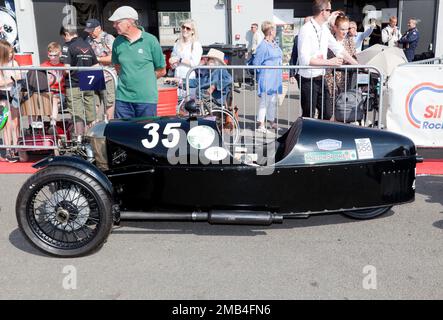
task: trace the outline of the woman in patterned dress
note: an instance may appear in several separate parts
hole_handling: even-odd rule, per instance
[[[333,110],[333,108],[335,99],[341,92],[345,91],[345,85],[349,85],[349,76],[346,82],[346,74],[349,75],[350,73],[344,70],[336,69],[329,69],[325,75],[325,79],[329,93],[331,98],[329,101],[329,103],[333,104],[330,109]],[[347,37],[349,26],[349,18],[344,15],[338,15],[332,27],[332,32],[339,43],[342,44],[345,49],[351,56],[355,58],[356,50],[354,41],[351,37]],[[334,53],[330,50],[328,50],[328,59],[335,57]]]

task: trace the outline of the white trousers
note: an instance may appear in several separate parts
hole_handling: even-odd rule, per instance
[[[266,120],[274,122],[273,121],[275,120],[275,116],[277,100],[277,94],[271,95],[263,94],[261,98],[260,97],[260,102],[257,117],[257,121],[261,123],[264,123],[266,116]]]

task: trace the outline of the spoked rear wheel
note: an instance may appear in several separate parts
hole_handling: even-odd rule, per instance
[[[16,205],[16,213],[19,227],[29,241],[40,250],[51,255],[62,257],[73,257],[85,255],[101,247],[109,234],[113,224],[112,209],[112,202],[110,196],[98,182],[90,176],[77,169],[59,166],[42,169],[26,181],[20,191]]]
[[[232,112],[225,109],[220,108],[212,108],[211,114],[216,117],[217,126],[222,134],[224,139],[224,142],[232,144],[236,144],[238,141],[240,132],[239,125],[237,118],[233,114]]]

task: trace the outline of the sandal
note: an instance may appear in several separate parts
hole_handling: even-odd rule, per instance
[[[11,163],[14,163],[18,161],[19,159],[18,155],[14,154],[16,153],[9,149],[8,148],[6,155],[6,160]]]

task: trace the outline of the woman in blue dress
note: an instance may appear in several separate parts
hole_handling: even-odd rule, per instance
[[[276,33],[276,29],[275,24],[269,21],[264,21],[261,26],[263,34],[266,36],[257,48],[253,64],[259,66],[276,66],[281,68],[277,69],[257,69],[258,85],[258,95],[260,99],[259,107],[257,115],[258,128],[256,129],[260,132],[266,133],[267,132],[265,119],[270,122],[271,129],[277,129],[278,125],[275,120],[276,108],[278,101],[278,94],[282,93],[282,67],[282,51],[275,41]]]

